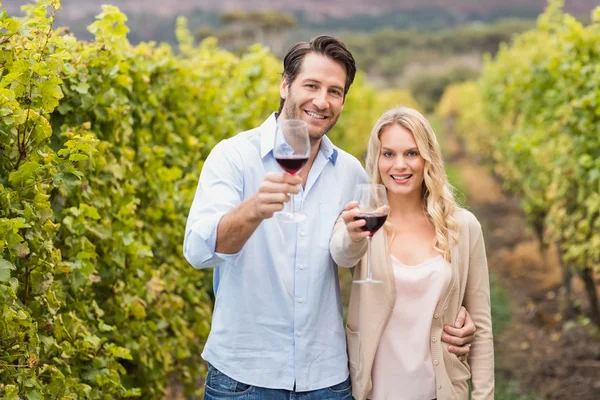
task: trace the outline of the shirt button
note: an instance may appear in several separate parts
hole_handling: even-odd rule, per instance
[[[435,342],[433,343],[437,342],[437,338],[436,337],[432,337],[432,342]]]
[[[304,264],[299,264],[299,266],[298,266],[300,270],[304,270],[305,267]]]
[[[436,314],[435,312],[434,317],[436,320],[439,316],[439,314],[437,313]]]
[[[304,301],[304,299],[302,298],[298,298],[298,302],[301,303],[305,302]]]
[[[302,336],[302,332],[298,331],[300,332],[297,332],[297,336],[299,337]]]
[[[305,236],[305,231],[302,230],[300,233],[300,236],[303,237]]]
[[[433,363],[434,365],[438,365],[439,364],[438,360],[434,360]]]
[[[437,387],[439,389],[441,389],[442,386],[440,385],[442,384],[438,384]]]

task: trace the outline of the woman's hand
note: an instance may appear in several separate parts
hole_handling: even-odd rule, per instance
[[[353,242],[359,242],[369,235],[369,231],[362,231],[361,227],[365,225],[366,221],[363,219],[355,220],[355,217],[360,214],[360,210],[358,207],[358,201],[353,201],[348,203],[345,208],[341,215],[346,225],[347,230],[350,237]]]

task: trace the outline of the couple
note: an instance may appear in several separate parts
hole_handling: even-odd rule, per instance
[[[285,57],[280,89],[280,108],[259,127],[218,143],[204,164],[186,227],[184,255],[194,268],[213,267],[216,298],[211,330],[202,355],[208,364],[204,399],[409,399],[469,399],[468,379],[472,379],[472,399],[493,399],[494,381],[488,273],[480,225],[472,214],[456,206],[449,188],[435,136],[427,121],[416,111],[404,108],[389,110],[377,121],[370,138],[366,174],[358,160],[332,144],[326,134],[336,123],[356,71],[353,56],[339,40],[321,35],[310,42],[294,44]],[[390,208],[389,223],[373,237],[373,276],[385,282],[381,285],[353,285],[346,330],[343,325],[337,265],[353,268],[355,278],[364,274],[365,235],[353,218],[359,212],[352,196],[357,185],[369,182],[385,184]],[[297,175],[283,174],[272,154],[277,121],[300,118],[308,124],[311,146],[309,161]],[[295,193],[295,204],[309,217],[296,224],[283,224],[273,217],[289,199],[289,193]],[[470,350],[473,344],[469,365],[465,359]]]

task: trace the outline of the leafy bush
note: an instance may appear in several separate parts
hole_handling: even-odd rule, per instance
[[[415,94],[417,101],[422,104],[426,111],[430,112],[434,111],[435,106],[440,100],[446,88],[451,84],[471,80],[478,76],[479,72],[473,68],[460,65],[445,71],[429,72],[423,72],[418,74],[411,79],[410,86],[411,92]]]
[[[96,39],[81,42],[53,24],[59,0],[44,0],[26,7],[26,16],[19,20],[0,10],[0,397],[7,399],[103,399],[133,397],[161,398],[172,378],[185,387],[188,395],[201,396],[202,388],[198,381],[205,371],[200,355],[210,328],[212,304],[211,271],[194,271],[181,256],[185,222],[205,157],[216,143],[236,133],[259,125],[277,106],[280,62],[260,46],[253,46],[240,57],[219,49],[215,40],[209,38],[196,47],[183,19],[178,20],[179,51],[176,55],[168,45],[148,43],[132,46],[127,39],[126,16],[113,6],[106,6],[89,29]],[[337,144],[360,156],[373,119],[391,102],[413,102],[408,93],[389,92],[378,95],[360,79],[352,89],[343,121],[332,135]]]
[[[506,188],[521,197],[524,211],[539,236],[557,243],[565,271],[565,284],[569,285],[571,269],[577,271],[585,281],[590,300],[592,317],[600,324],[600,313],[593,274],[600,271],[600,135],[598,128],[600,121],[600,47],[600,7],[592,13],[592,23],[586,26],[571,16],[562,12],[560,1],[552,1],[547,10],[539,19],[537,28],[518,36],[512,46],[503,46],[494,60],[488,59],[477,85],[466,84],[448,89],[440,107],[440,112],[459,118],[460,132],[473,149],[491,157],[497,174],[503,178]]]
[[[192,391],[200,391],[194,380],[203,370],[200,354],[210,326],[210,273],[192,270],[182,257],[183,229],[204,157],[217,141],[258,124],[277,105],[278,61],[258,45],[239,58],[218,49],[214,41],[207,41],[195,49],[182,21],[177,32],[182,46],[178,56],[166,45],[142,44],[133,48],[126,39],[126,16],[108,5],[90,28],[96,40],[84,43],[52,27],[57,0],[28,6],[26,17],[22,20],[0,13],[1,70],[0,93],[0,172],[0,315],[0,397],[93,399],[137,396],[157,398],[164,392],[169,376],[174,375]]]

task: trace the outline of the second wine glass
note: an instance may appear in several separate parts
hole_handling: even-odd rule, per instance
[[[307,162],[310,154],[310,141],[307,123],[301,120],[295,119],[288,119],[278,123],[273,151],[274,157],[283,170],[290,174],[296,175]],[[283,211],[276,214],[277,218],[282,222],[296,223],[305,219],[306,215],[299,211],[295,211],[294,202],[294,195],[290,193],[290,204],[291,212]]]
[[[389,207],[387,197],[386,187],[381,184],[359,184],[356,189],[356,197],[360,211],[359,215],[355,217],[355,220],[363,219],[367,223],[360,228],[369,232],[367,254],[368,263],[367,272],[367,278],[353,281],[353,283],[362,284],[377,284],[383,282],[373,279],[372,274],[372,266],[371,243],[372,238],[375,234],[384,224],[387,218],[389,211]]]

